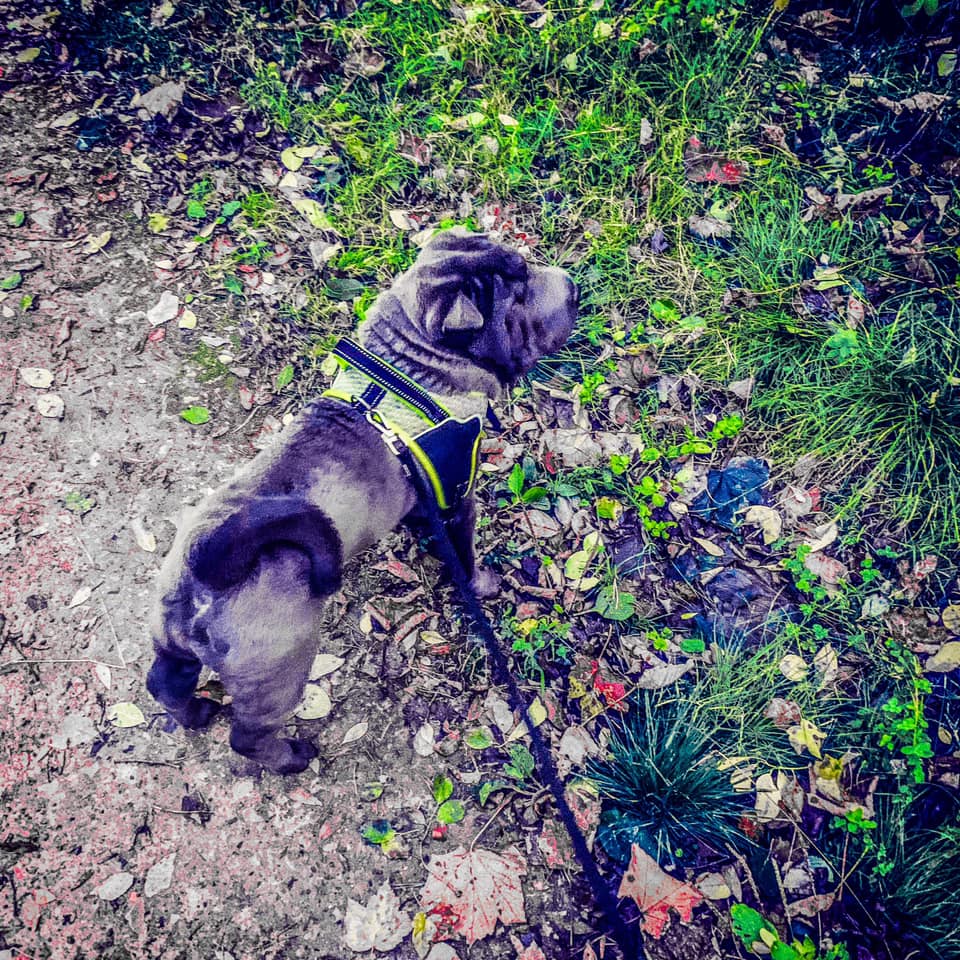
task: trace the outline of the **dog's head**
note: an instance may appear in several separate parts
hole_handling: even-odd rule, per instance
[[[492,372],[503,385],[511,384],[532,368],[539,359],[558,349],[568,338],[574,326],[579,296],[576,286],[562,269],[528,264],[518,253],[486,237],[458,227],[442,232],[426,246],[413,266],[395,282],[391,292],[397,297],[408,319],[417,326],[425,342],[452,349],[459,355]]]

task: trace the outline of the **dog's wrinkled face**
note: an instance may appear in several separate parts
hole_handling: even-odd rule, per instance
[[[392,291],[401,303],[408,318],[419,326],[427,342],[449,347],[494,374],[503,385],[510,385],[533,367],[538,360],[559,348],[568,339],[574,326],[579,296],[576,286],[562,269],[528,264],[519,254],[481,234],[474,234],[460,227],[442,233],[425,247],[414,266],[395,282]]]

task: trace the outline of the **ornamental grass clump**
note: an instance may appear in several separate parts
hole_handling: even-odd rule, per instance
[[[692,861],[703,847],[725,853],[729,845],[740,846],[747,840],[736,826],[746,809],[742,796],[734,792],[729,777],[717,768],[721,758],[711,730],[696,722],[690,702],[645,696],[632,702],[627,717],[611,725],[608,757],[590,761],[586,775],[599,791],[603,804],[598,838],[609,855],[623,864],[629,860],[631,844],[636,843],[661,863],[677,860]]]
[[[960,826],[950,825],[934,830],[924,830],[907,839],[904,845],[902,864],[892,877],[895,882],[888,885],[886,907],[906,921],[912,932],[926,944],[936,957],[945,959],[960,956]]]

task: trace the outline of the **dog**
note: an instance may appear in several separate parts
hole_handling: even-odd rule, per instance
[[[300,701],[318,644],[319,619],[324,600],[340,588],[343,562],[377,542],[404,521],[414,524],[423,517],[414,484],[364,405],[324,395],[309,404],[271,444],[184,518],[160,571],[158,598],[150,619],[155,658],[147,679],[148,692],[186,729],[210,724],[220,705],[194,694],[203,664],[216,671],[232,701],[231,748],[277,774],[300,773],[318,753],[309,742],[277,735]],[[420,386],[460,423],[485,415],[489,405],[541,359],[566,343],[575,323],[579,293],[563,269],[528,264],[519,254],[483,235],[455,227],[439,234],[423,248],[415,263],[375,300],[357,334],[360,345]],[[469,492],[446,523],[456,552],[474,583],[482,587],[474,556],[475,500]]]

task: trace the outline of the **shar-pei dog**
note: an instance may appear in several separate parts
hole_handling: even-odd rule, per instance
[[[376,543],[403,521],[416,522],[424,513],[410,475],[361,405],[326,395],[310,403],[277,439],[184,518],[160,573],[159,596],[150,622],[156,656],[146,683],[150,692],[183,727],[198,728],[211,722],[219,704],[194,695],[203,664],[216,671],[232,701],[231,747],[272,771],[285,774],[302,771],[317,753],[310,743],[277,735],[300,701],[319,641],[318,628],[323,601],[339,589],[344,561]],[[356,337],[362,347],[414,381],[458,421],[485,415],[488,405],[541,358],[562,346],[574,328],[578,290],[562,269],[528,264],[519,254],[482,235],[457,227],[437,235],[416,260],[371,307]],[[446,523],[454,547],[469,575],[478,581],[473,542],[476,504],[468,493]]]

